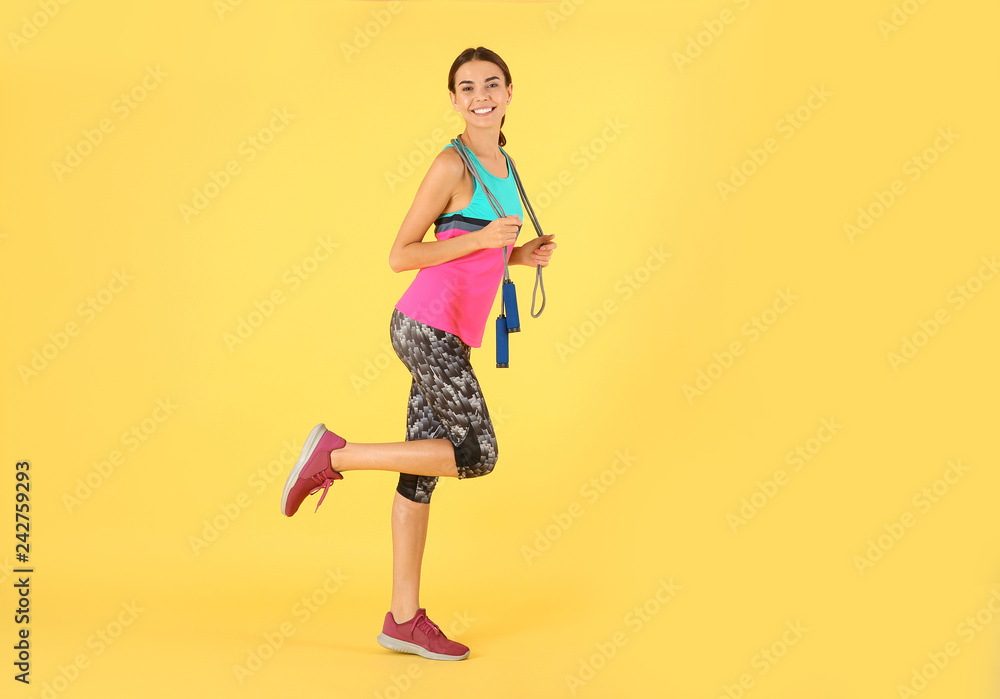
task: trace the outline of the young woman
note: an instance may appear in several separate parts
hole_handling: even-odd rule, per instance
[[[461,660],[468,656],[469,648],[447,638],[419,604],[420,571],[428,523],[430,497],[440,476],[467,478],[490,474],[498,458],[497,442],[484,398],[470,360],[471,348],[478,348],[503,275],[503,246],[508,246],[508,265],[547,266],[556,247],[551,235],[540,236],[515,248],[522,211],[510,158],[501,148],[507,143],[501,130],[512,95],[511,75],[504,61],[493,51],[482,47],[465,49],[453,62],[447,83],[452,103],[467,124],[459,139],[472,154],[481,178],[507,215],[500,219],[453,146],[445,146],[429,167],[391,249],[388,260],[393,272],[420,270],[392,312],[389,329],[393,348],[412,376],[407,413],[407,433],[405,442],[367,444],[348,442],[321,424],[313,429],[286,482],[282,498],[282,513],[292,517],[307,496],[322,489],[317,510],[331,484],[349,470],[386,470],[400,473],[392,508],[393,576],[391,604],[377,642],[389,649],[441,660]],[[422,241],[431,224],[435,227],[435,241]]]

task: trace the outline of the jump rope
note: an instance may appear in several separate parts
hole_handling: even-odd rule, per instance
[[[503,246],[504,272],[503,276],[501,300],[501,311],[496,320],[496,368],[509,368],[509,351],[508,334],[520,331],[520,327],[515,288],[514,284],[509,275],[507,246]],[[460,139],[456,138],[451,141],[469,170],[482,189],[500,219],[505,215],[498,201],[482,181],[467,149]],[[545,292],[542,277],[542,267],[537,265],[530,312],[533,318],[539,317],[545,306]],[[543,236],[543,232],[531,206],[513,162],[501,146],[500,150],[507,159],[519,193],[538,236]],[[534,309],[537,291],[541,290],[542,304],[536,313]]]

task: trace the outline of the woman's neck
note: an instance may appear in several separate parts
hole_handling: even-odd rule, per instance
[[[498,146],[499,138],[499,130],[471,130],[467,128],[465,132],[460,135],[460,139],[464,145],[470,149],[481,162],[498,162],[503,157]]]

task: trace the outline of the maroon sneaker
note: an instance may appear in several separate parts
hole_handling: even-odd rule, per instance
[[[330,455],[332,451],[343,447],[347,444],[344,439],[329,430],[321,423],[314,427],[307,439],[298,460],[290,472],[284,487],[281,503],[281,512],[289,517],[295,514],[304,499],[309,495],[322,489],[323,493],[316,507],[316,511],[323,501],[330,486],[335,481],[343,478],[341,474],[332,469]]]
[[[377,638],[378,643],[385,648],[399,652],[416,654],[428,659],[441,660],[462,660],[469,656],[469,648],[462,644],[448,639],[436,624],[429,619],[424,608],[419,608],[413,619],[398,625],[390,612],[386,614],[382,632]]]

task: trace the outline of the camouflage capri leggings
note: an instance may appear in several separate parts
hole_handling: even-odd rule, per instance
[[[396,353],[412,375],[407,414],[406,441],[444,438],[452,442],[459,479],[488,475],[494,468],[498,455],[497,442],[484,397],[470,361],[471,348],[455,335],[414,320],[394,308],[390,323],[390,339]],[[428,504],[439,477],[400,473],[397,491],[411,501]]]

